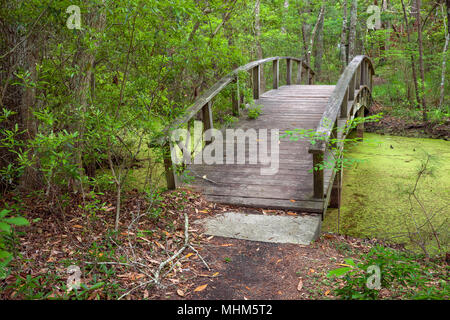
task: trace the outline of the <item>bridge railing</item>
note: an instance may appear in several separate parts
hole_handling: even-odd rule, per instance
[[[338,133],[338,120],[349,120],[355,117],[363,117],[364,107],[368,106],[371,95],[373,81],[374,69],[372,62],[367,56],[361,55],[355,57],[348,65],[340,77],[332,94],[328,101],[325,111],[315,132],[325,140],[319,140],[309,146],[309,153],[313,153],[313,168],[323,162],[327,147],[328,140],[332,137],[337,137]],[[342,171],[337,172],[333,169],[328,185],[324,187],[324,170],[313,170],[314,198],[321,199],[326,198],[325,203],[325,208],[333,188],[340,188]],[[357,126],[357,134],[362,137],[363,127],[363,122]],[[336,174],[339,175],[336,180]],[[343,144],[339,147],[343,148]]]
[[[229,74],[222,78],[196,99],[194,103],[178,118],[173,121],[168,127],[164,129],[164,136],[157,140],[157,144],[164,147],[165,151],[164,162],[167,185],[169,189],[176,189],[176,178],[175,169],[171,159],[171,149],[170,132],[187,123],[199,113],[202,115],[203,127],[203,132],[213,128],[212,99],[231,83],[234,83],[238,89],[233,91],[232,98],[232,111],[233,115],[238,116],[240,107],[244,102],[239,90],[239,72],[246,71],[250,72],[252,81],[253,99],[259,99],[261,92],[261,66],[268,62],[272,62],[273,79],[273,89],[278,89],[280,85],[280,60],[286,60],[286,84],[289,85],[293,84],[293,65],[297,62],[297,75],[295,81],[298,85],[302,82],[304,73],[306,76],[306,84],[313,84],[315,73],[303,59],[287,56],[277,56],[251,62],[234,70]]]

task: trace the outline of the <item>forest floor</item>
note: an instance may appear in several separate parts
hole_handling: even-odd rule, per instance
[[[187,190],[178,190],[160,195],[151,208],[143,194],[135,192],[128,193],[122,208],[120,231],[113,234],[115,204],[113,194],[97,195],[89,208],[89,215],[83,208],[81,197],[75,197],[63,206],[64,215],[55,209],[56,205],[45,202],[35,195],[29,197],[19,204],[10,195],[2,205],[19,210],[32,222],[30,226],[15,229],[16,239],[13,244],[17,258],[11,263],[11,272],[4,280],[0,280],[0,299],[215,299],[335,299],[334,289],[343,285],[343,280],[327,278],[327,272],[346,264],[344,259],[352,258],[358,261],[359,257],[381,242],[374,239],[359,239],[331,234],[324,234],[310,246],[256,242],[207,236],[192,221],[231,210],[256,214],[295,214],[291,212],[233,207],[208,203],[200,195]],[[175,253],[184,244],[184,212],[189,216],[190,243],[200,254],[188,248],[162,271],[161,287],[152,284],[152,278],[160,263]],[[71,264],[80,267],[81,290],[67,290],[68,268]],[[394,293],[382,288],[379,298],[390,298]]]
[[[403,116],[398,116],[392,115],[392,107],[387,107],[375,102],[370,109],[370,114],[374,114],[383,113],[383,117],[380,121],[367,123],[365,125],[365,131],[382,134],[396,135],[410,137],[432,138],[437,139],[450,140],[450,119],[444,120],[439,122],[431,121],[424,122],[420,120],[416,120]]]

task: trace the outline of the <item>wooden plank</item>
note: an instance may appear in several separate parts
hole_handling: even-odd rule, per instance
[[[290,200],[266,198],[244,197],[223,196],[207,195],[206,199],[210,201],[219,203],[261,208],[274,209],[282,209],[286,210],[317,213],[321,213],[323,210],[323,202],[312,201],[304,200],[298,200],[294,202],[290,201]]]

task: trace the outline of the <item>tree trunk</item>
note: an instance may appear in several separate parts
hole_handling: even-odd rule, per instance
[[[441,76],[440,91],[439,108],[441,109],[443,108],[443,104],[445,91],[444,92],[445,86],[446,65],[448,45],[450,38],[449,20],[450,10],[450,0],[446,0],[447,12],[447,26],[444,26],[444,29],[446,29],[446,34],[445,43],[442,55],[443,55],[442,60],[442,71]],[[444,20],[445,22],[445,17]]]
[[[73,107],[75,120],[73,125],[72,130],[78,132],[78,139],[75,148],[74,160],[78,167],[80,178],[84,177],[83,160],[85,126],[85,118],[90,102],[91,85],[93,74],[93,69],[95,66],[95,54],[86,46],[80,43],[83,36],[80,32],[78,39],[79,43],[77,52],[75,54],[72,63],[73,67],[77,66],[79,71],[73,78],[71,82],[71,88],[73,92]],[[85,22],[88,32],[93,32],[102,31],[105,26],[106,15],[102,12],[103,8],[93,9],[93,10],[85,15]],[[81,180],[74,183],[78,191],[82,191]],[[98,41],[94,45],[98,47]]]
[[[320,78],[322,62],[324,45],[323,40],[324,14],[325,13],[321,14],[318,21],[317,38],[317,44],[314,51],[315,53],[314,57],[315,57],[314,63],[314,67],[315,71]]]
[[[321,20],[323,21],[323,17],[325,9],[325,7],[323,4],[320,9],[319,15],[315,25],[311,33],[310,38],[310,39],[306,54],[306,61],[309,66],[311,62],[311,53],[314,47],[314,43],[318,28],[319,25]]]
[[[420,106],[419,91],[416,72],[415,59],[413,54],[412,52],[410,53],[411,67],[412,73],[415,91],[416,102],[416,106]],[[401,0],[402,5],[403,13],[407,35],[408,44],[412,43],[411,42],[411,33],[408,19],[405,6],[404,4],[404,0]]]
[[[420,16],[421,4],[421,0],[416,0],[416,19],[418,35],[419,57],[419,66],[421,81],[421,95],[422,111],[422,115],[423,121],[427,121],[427,109],[425,97],[425,77],[424,73],[423,54],[423,46],[421,24]]]
[[[340,50],[341,70],[343,71],[347,65],[348,63],[347,58],[347,54],[346,50],[347,42],[348,25],[347,14],[348,0],[344,0],[343,3],[343,19],[341,35],[340,40]]]
[[[263,59],[263,54],[261,45],[260,40],[261,35],[260,14],[260,6],[261,2],[260,0],[256,0],[255,5],[255,29],[257,58],[258,60]],[[260,67],[260,88],[261,92],[265,92],[265,86],[264,69],[262,64]]]
[[[357,14],[357,0],[352,0],[352,3],[350,13],[350,20],[349,37],[348,46],[349,44],[348,51],[348,57],[347,61],[349,62],[353,59],[355,55],[356,39],[356,34]]]

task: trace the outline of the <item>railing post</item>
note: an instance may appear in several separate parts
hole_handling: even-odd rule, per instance
[[[286,65],[287,69],[286,78],[286,83],[287,85],[291,85],[292,73],[292,60],[290,59],[286,59]]]
[[[279,87],[279,60],[277,59],[273,61],[273,89],[278,89]]]
[[[356,72],[355,86],[355,90],[359,90],[360,89],[361,77],[361,64],[360,64],[357,69]]]
[[[355,75],[353,75],[350,82],[348,89],[348,99],[349,101],[353,101],[355,97]]]
[[[171,157],[171,150],[170,141],[163,146],[164,162],[165,173],[167,186],[168,190],[172,190],[176,189],[176,178],[174,165],[173,165]]]
[[[237,75],[236,78],[233,82],[232,97],[232,111],[233,115],[238,117],[240,112],[240,97],[239,82],[239,78]]]
[[[332,187],[332,191],[331,191],[329,207],[332,208],[339,208],[341,203],[342,193],[342,181],[343,171],[342,164],[339,169],[335,174],[335,176]]]
[[[356,133],[357,137],[361,139],[363,139],[364,133],[364,122],[361,122],[357,124]],[[357,117],[359,118],[363,118],[364,116],[364,107],[361,106],[359,110],[357,112]]]
[[[203,128],[205,143],[206,145],[212,142],[211,140],[211,136],[208,134],[206,134],[207,130],[212,129],[213,127],[212,109],[211,111],[212,104],[210,100],[208,103],[203,106],[202,110]]]
[[[316,76],[312,73],[308,72],[309,77],[308,82],[309,85],[313,85],[314,83],[314,76]]]
[[[366,83],[365,77],[366,75],[366,63],[364,59],[361,63],[360,68],[360,73],[361,71],[360,78],[360,86],[364,86]]]
[[[345,92],[344,98],[341,105],[340,110],[340,117],[341,119],[345,119],[347,118],[348,110],[349,91],[349,88],[347,88]]]
[[[314,192],[313,197],[319,199],[323,199],[324,193],[324,177],[323,170],[322,170],[317,167],[318,164],[323,163],[324,153],[322,152],[318,152],[320,153],[313,153],[313,184]]]
[[[252,70],[253,84],[253,97],[255,100],[260,98],[260,65],[256,65]]]
[[[298,63],[297,77],[296,82],[297,84],[301,84],[302,74],[303,62],[300,60]]]

